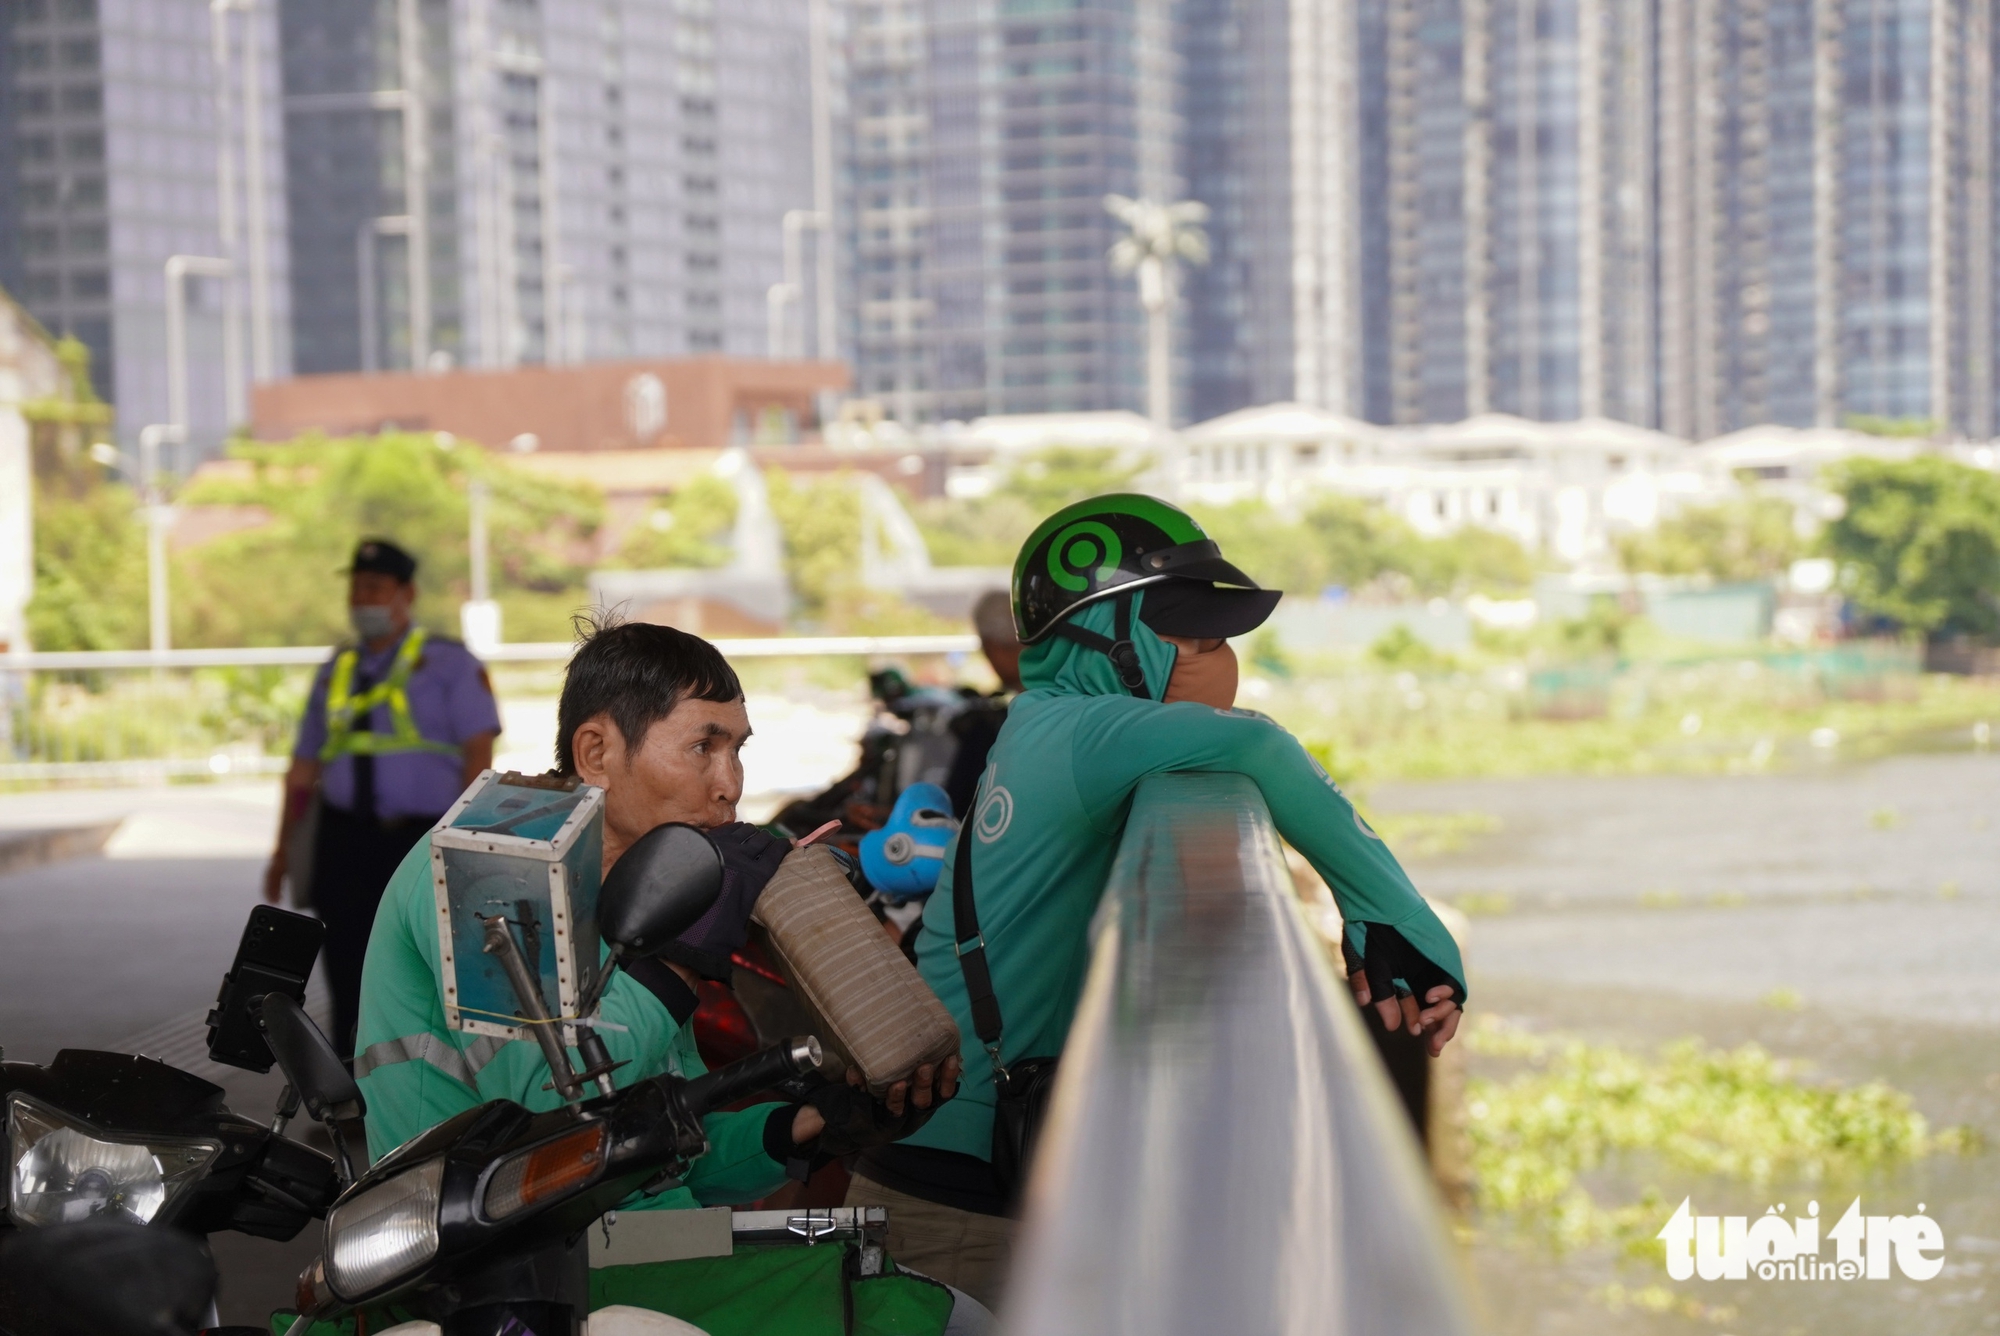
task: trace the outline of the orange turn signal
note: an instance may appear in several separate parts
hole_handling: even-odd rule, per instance
[[[594,1123],[552,1141],[509,1157],[493,1172],[484,1195],[483,1210],[488,1220],[500,1220],[555,1198],[593,1178],[601,1167],[605,1129],[601,1123]]]

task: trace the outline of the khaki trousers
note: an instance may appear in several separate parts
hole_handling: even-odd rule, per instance
[[[1016,1226],[1012,1219],[971,1212],[923,1200],[856,1174],[851,1180],[844,1204],[848,1206],[883,1206],[889,1208],[887,1246],[890,1256],[899,1264],[964,1291],[990,1309],[997,1308],[1004,1287]]]

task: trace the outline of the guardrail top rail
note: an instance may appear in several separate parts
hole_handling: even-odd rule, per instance
[[[1027,1222],[1006,1307],[1008,1331],[1019,1334],[1297,1333],[1318,1336],[1454,1336],[1472,1331],[1459,1275],[1414,1138],[1348,996],[1300,913],[1274,827],[1256,786],[1239,774],[1158,775],[1139,788],[1112,873],[1084,997],[1064,1051],[1060,1080],[1028,1196]]]
[[[0,654],[0,671],[80,671],[161,668],[288,666],[316,666],[332,656],[335,646],[290,646],[167,650],[17,652]],[[718,639],[711,642],[728,658],[771,658],[963,653],[980,647],[975,635],[906,635],[902,636],[785,637]],[[507,642],[478,652],[488,662],[566,662],[576,650],[573,642]]]

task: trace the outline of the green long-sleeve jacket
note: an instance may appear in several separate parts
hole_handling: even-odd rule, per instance
[[[1135,787],[1150,774],[1204,770],[1242,773],[1259,786],[1281,835],[1307,858],[1332,890],[1356,949],[1365,949],[1365,922],[1390,924],[1463,986],[1465,975],[1456,945],[1384,844],[1295,738],[1264,715],[1191,703],[1163,704],[1125,694],[1107,657],[1058,636],[1028,649],[1021,660],[1025,690],[1013,703],[958,839],[973,838],[972,867],[980,928],[1004,1021],[1003,1060],[1058,1054],[1071,1025],[1088,962],[1087,930],[1110,872]],[[953,901],[956,842],[945,854],[943,876],[927,905],[918,944],[919,969],[953,1014],[963,1038],[964,1085],[908,1143],[989,1158],[994,1099],[990,1062],[975,1033],[958,958]],[[1154,696],[1164,689],[1178,651],[1135,620],[1131,633]],[[1114,628],[1111,604],[1104,600],[1073,614],[1079,625],[1108,637]]]
[[[405,858],[388,884],[374,923],[364,966],[354,1069],[367,1104],[366,1125],[370,1156],[374,1159],[451,1116],[495,1099],[509,1099],[537,1112],[560,1106],[560,1096],[544,1087],[551,1075],[537,1043],[450,1031],[445,1021],[428,835]],[[696,1162],[685,1186],[625,1206],[670,1209],[746,1202],[762,1197],[784,1183],[784,1165],[765,1149],[765,1125],[776,1103],[704,1119],[712,1150]],[[652,990],[621,970],[607,987],[601,1005],[602,1018],[621,1028],[601,1032],[613,1058],[628,1062],[612,1075],[619,1088],[667,1072],[691,1077],[705,1071],[690,1032]]]

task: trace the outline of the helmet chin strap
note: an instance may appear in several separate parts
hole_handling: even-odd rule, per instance
[[[1115,595],[1113,600],[1115,638],[1108,638],[1065,619],[1054,627],[1054,632],[1088,649],[1104,654],[1112,663],[1122,685],[1129,694],[1148,700],[1155,699],[1149,688],[1138,652],[1131,638],[1131,620],[1134,592],[1127,590]]]

